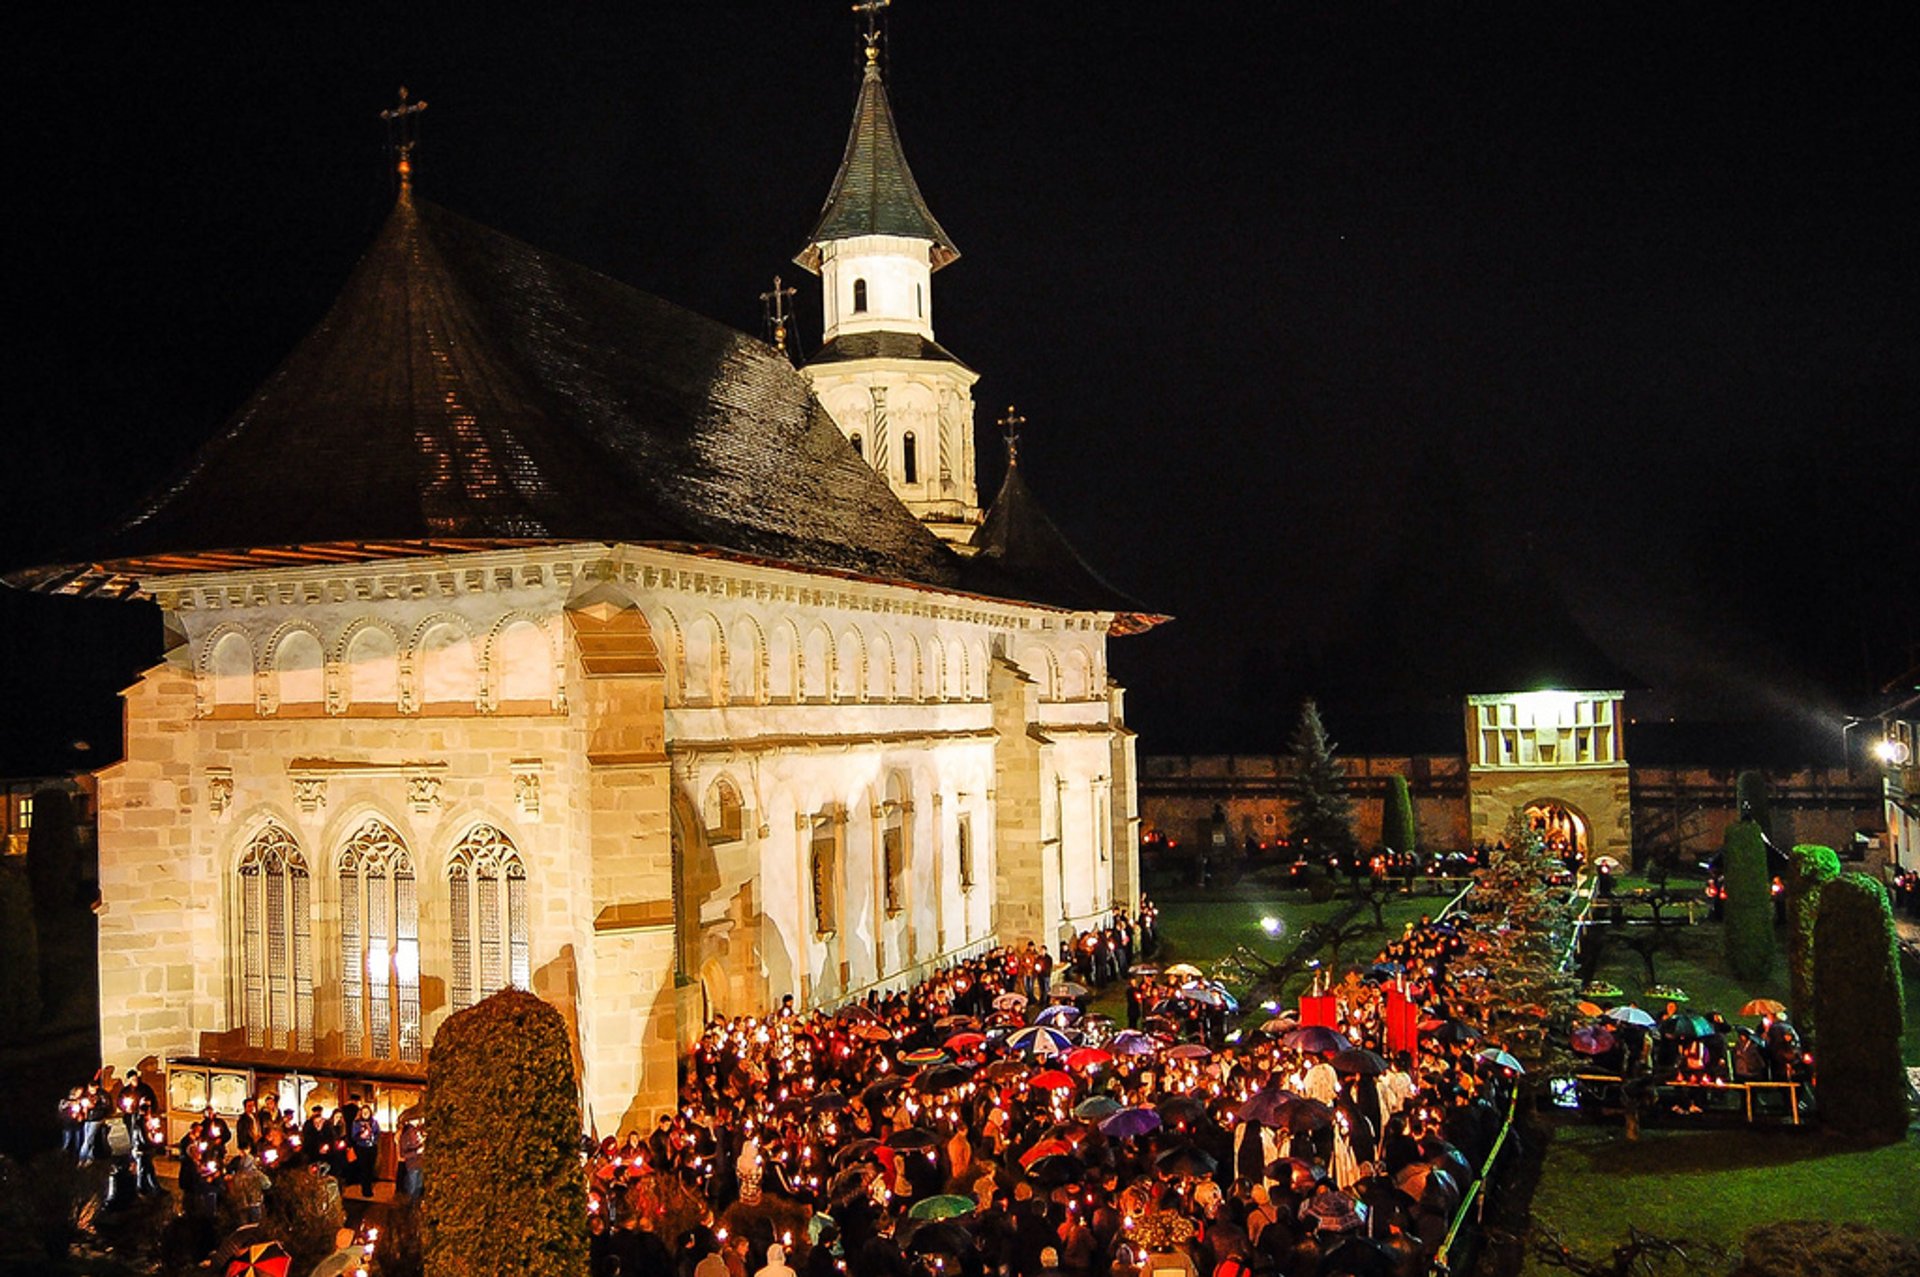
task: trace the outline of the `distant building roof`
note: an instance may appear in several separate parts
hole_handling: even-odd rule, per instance
[[[1082,558],[1032,496],[1017,464],[1010,462],[1000,490],[970,543],[976,551],[970,565],[991,577],[1004,576],[1032,592],[1035,600],[1077,610],[1105,611],[1120,614],[1115,626],[1116,633],[1139,632],[1165,620],[1109,584]]]
[[[845,152],[814,232],[795,260],[809,270],[819,270],[821,244],[864,235],[890,235],[931,241],[931,267],[936,270],[958,258],[959,252],[930,211],[914,179],[904,155],[877,62],[870,57],[863,79]]]

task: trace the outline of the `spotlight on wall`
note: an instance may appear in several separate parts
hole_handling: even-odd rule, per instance
[[[1905,766],[1910,756],[1910,748],[1904,741],[1888,736],[1876,742],[1873,747],[1874,756],[1884,764],[1891,766]]]

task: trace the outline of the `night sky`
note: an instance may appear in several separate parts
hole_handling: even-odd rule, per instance
[[[1349,746],[1457,747],[1458,728],[1416,740],[1414,711],[1445,711],[1543,615],[1575,622],[1633,678],[1642,715],[1785,723],[1838,736],[1837,715],[1920,657],[1914,138],[1920,92],[1905,34],[1853,14],[1678,6],[1303,5],[1110,7],[901,1],[889,24],[889,90],[915,176],[964,256],[934,280],[939,340],[976,369],[983,499],[1002,471],[993,421],[1010,401],[1028,418],[1021,465],[1058,522],[1114,582],[1177,621],[1111,652],[1145,751],[1276,748],[1304,691],[1318,691]],[[319,318],[392,202],[379,111],[403,82],[425,99],[416,188],[453,210],[751,332],[773,273],[800,284],[802,348],[819,342],[817,281],[792,264],[838,165],[859,77],[855,23],[845,4],[634,6],[589,15],[250,7],[217,18],[159,5],[111,22],[68,8],[16,25],[7,499],[0,504],[0,560],[42,562],[181,466]],[[118,752],[116,691],[160,650],[152,607],[30,598],[0,591],[7,770],[63,767]],[[325,475],[261,475],[255,501]]]

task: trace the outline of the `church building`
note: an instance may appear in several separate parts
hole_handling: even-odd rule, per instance
[[[397,203],[325,318],[182,472],[131,516],[56,564],[13,574],[10,584],[49,593],[152,601],[165,617],[166,655],[125,692],[125,759],[100,773],[99,818],[101,1035],[106,1062],[168,1069],[175,1112],[277,1086],[287,1105],[353,1090],[389,1113],[417,1094],[438,1025],[506,985],[531,989],[561,1009],[575,1034],[587,1122],[602,1134],[637,1126],[674,1103],[680,1050],[708,1015],[823,1004],[910,982],[942,963],[997,943],[1053,942],[1138,896],[1135,751],[1106,644],[1161,621],[1091,571],[1038,506],[1017,463],[984,513],[975,483],[972,372],[933,339],[931,277],[958,256],[908,171],[877,64],[869,57],[841,170],[800,260],[824,282],[824,345],[799,369],[777,348],[469,221],[413,192],[404,151]],[[307,477],[266,488],[265,472]]]

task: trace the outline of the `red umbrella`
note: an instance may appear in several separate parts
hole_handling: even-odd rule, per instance
[[[971,1049],[981,1045],[987,1040],[985,1035],[976,1031],[962,1031],[954,1034],[945,1041],[946,1050],[957,1052]]]
[[[1203,1060],[1209,1058],[1211,1052],[1206,1046],[1196,1043],[1187,1043],[1170,1048],[1165,1054],[1169,1059],[1192,1060]]]
[[[229,1260],[224,1277],[287,1277],[293,1258],[278,1241],[267,1242],[248,1246]]]
[[[1050,1156],[1070,1156],[1073,1150],[1070,1144],[1057,1139],[1044,1139],[1022,1154],[1018,1160],[1023,1167],[1028,1167],[1042,1158]]]
[[[1075,1086],[1074,1080],[1065,1072],[1057,1069],[1048,1069],[1035,1074],[1029,1079],[1029,1085],[1037,1089],[1052,1090],[1070,1090]]]
[[[1074,1069],[1087,1068],[1111,1062],[1112,1058],[1110,1053],[1100,1048],[1092,1047],[1078,1047],[1066,1053],[1064,1061],[1067,1066]]]

